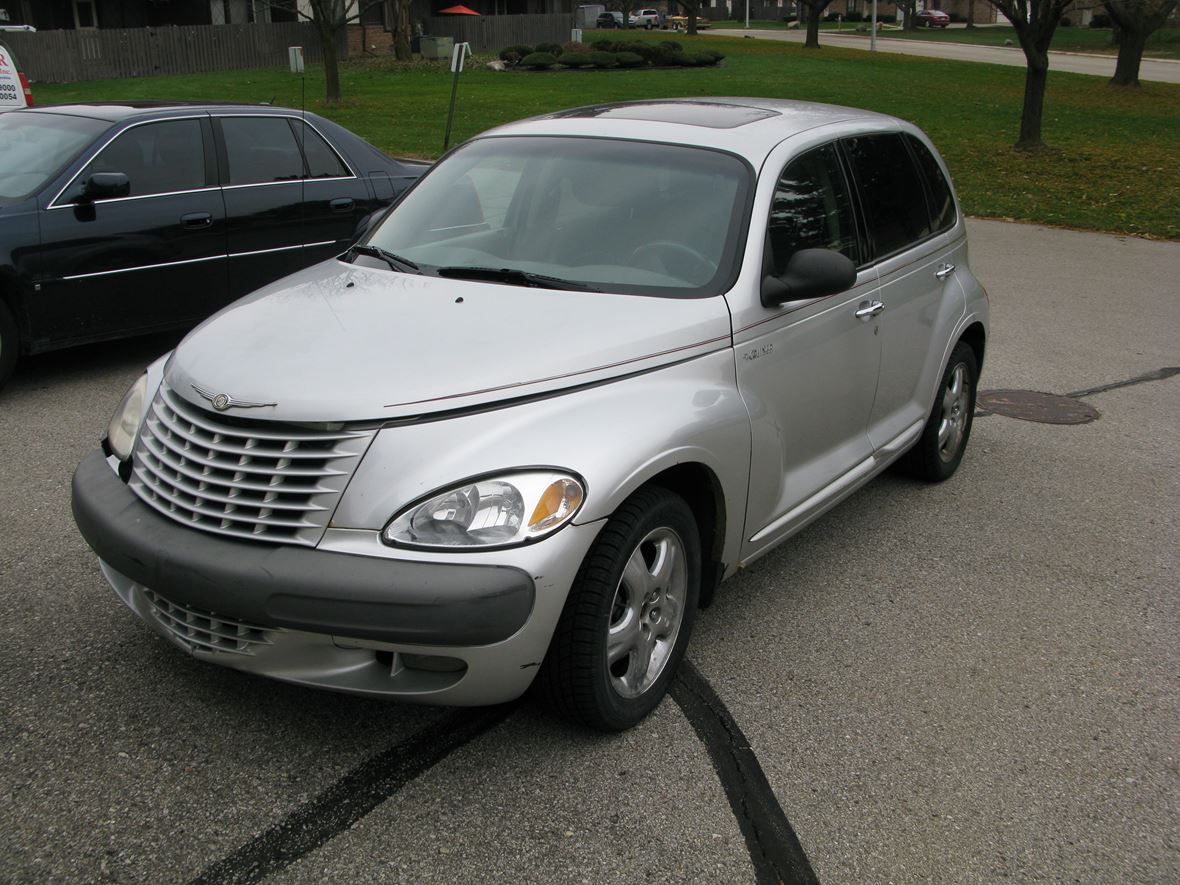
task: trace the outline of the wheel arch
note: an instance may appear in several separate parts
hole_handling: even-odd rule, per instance
[[[702,557],[700,607],[707,607],[712,601],[725,569],[723,560],[726,536],[727,521],[724,491],[719,477],[705,464],[698,462],[685,462],[665,469],[649,478],[643,485],[661,487],[681,497],[689,506],[697,523]]]
[[[959,336],[959,340],[971,347],[976,357],[977,371],[981,372],[983,366],[986,343],[986,332],[981,322],[977,321],[967,327]]]

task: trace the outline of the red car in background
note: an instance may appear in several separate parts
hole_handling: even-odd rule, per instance
[[[918,12],[916,18],[917,26],[935,27],[946,28],[950,22],[950,18],[948,14],[940,10],[934,9],[926,9]]]

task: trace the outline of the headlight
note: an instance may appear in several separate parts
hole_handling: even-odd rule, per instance
[[[147,387],[147,374],[143,373],[124,395],[110,422],[107,435],[109,447],[119,460],[123,461],[130,457],[138,429],[144,413]]]
[[[475,480],[438,494],[399,513],[386,526],[382,537],[389,543],[406,547],[463,549],[514,546],[542,538],[556,531],[573,518],[584,500],[585,492],[582,482],[571,474],[537,470]]]

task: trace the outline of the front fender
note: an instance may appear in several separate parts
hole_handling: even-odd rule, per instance
[[[476,476],[535,466],[561,467],[579,474],[586,481],[587,497],[576,523],[589,523],[611,515],[630,494],[663,470],[685,463],[700,463],[714,473],[723,491],[728,532],[736,542],[744,522],[750,453],[749,419],[737,390],[732,350],[726,348],[703,357],[599,385],[492,410],[386,427],[378,433],[342,498],[332,522],[332,527],[379,530],[407,504]]]

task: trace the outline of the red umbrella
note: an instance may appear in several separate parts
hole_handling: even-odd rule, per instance
[[[477,16],[481,14],[463,5],[457,5],[440,10],[440,14],[466,15]]]

